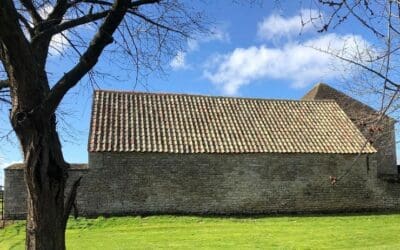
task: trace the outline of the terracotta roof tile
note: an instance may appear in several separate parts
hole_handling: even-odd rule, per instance
[[[164,94],[106,91],[95,91],[89,142],[89,152],[156,152],[179,153],[331,153],[355,154],[360,152],[367,153],[375,153],[375,149],[371,146],[335,101],[309,101],[275,100],[188,95],[178,94]]]

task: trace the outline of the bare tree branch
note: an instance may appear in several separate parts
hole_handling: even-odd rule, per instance
[[[12,104],[11,101],[8,100],[2,97],[0,97],[0,101],[3,102],[4,102],[11,105]]]
[[[190,36],[186,33],[176,29],[172,28],[157,22],[150,19],[144,15],[141,14],[137,12],[130,11],[129,13],[138,17],[139,17],[147,22],[152,24],[153,25],[163,29],[177,33],[185,37],[189,37]]]
[[[45,29],[36,36],[33,40],[35,40],[43,36],[46,37],[50,37],[53,35],[72,28],[95,21],[106,17],[110,10],[106,10],[96,13],[91,13],[92,9],[90,9],[88,14],[72,20],[64,22],[60,24],[56,25],[51,25],[50,28]],[[161,0],[143,0],[141,1],[135,1],[130,4],[128,12],[137,16],[153,24],[158,26],[175,32],[179,32],[179,31],[161,24],[159,24],[146,17],[145,16],[135,12],[139,6],[157,3]],[[68,4],[62,5],[64,12],[71,6],[75,4],[84,2],[103,5],[111,7],[113,4],[109,2],[98,0],[81,0],[83,1],[78,1]],[[56,16],[57,13],[54,10],[50,15],[47,21],[49,22],[53,22],[53,15],[59,18],[58,23],[61,22],[61,12]],[[62,0],[59,2],[63,2]],[[184,35],[187,36],[187,34]]]
[[[34,30],[31,26],[29,22],[24,16],[19,13],[18,12],[18,17],[19,19],[23,24],[26,29],[29,33],[32,38],[34,35]]]
[[[69,44],[74,51],[80,56],[82,56],[82,55],[75,44],[71,41],[72,40],[67,37],[69,36],[67,36],[62,33],[60,33],[64,38],[65,39],[66,39]]]
[[[386,59],[386,64],[384,68],[385,70],[385,75],[383,86],[383,93],[381,99],[381,106],[380,110],[382,110],[384,109],[386,93],[387,89],[387,85],[388,81],[390,64],[391,60],[391,53],[388,53]],[[392,14],[392,4],[393,3],[389,2],[388,25],[387,34],[387,43],[386,41],[387,47],[387,51],[391,51],[393,49],[391,48],[392,42],[392,28],[391,30],[392,22],[391,16]],[[397,89],[396,93],[396,95],[398,91]]]
[[[344,4],[352,15],[363,25],[373,32],[376,35],[380,37],[385,37],[385,35],[380,32],[375,28],[369,24],[368,23],[368,22],[356,13],[355,14],[354,9],[358,4],[359,2],[353,6],[349,6],[347,2],[348,1],[343,1]]]
[[[328,6],[333,9],[333,13],[330,14],[328,20],[319,31],[323,32],[327,31],[331,24],[334,19],[338,20],[334,27],[341,24],[344,20],[348,19],[350,15],[357,19],[362,25],[371,31],[377,36],[381,38],[385,36],[385,35],[372,25],[370,25],[366,19],[354,11],[354,9],[360,6],[364,2],[364,6],[372,13],[372,11],[369,6],[365,1],[356,1],[351,5],[349,5],[349,1],[345,0],[338,1],[326,0],[328,1],[320,0],[318,1],[323,5]],[[346,14],[338,14],[342,9],[344,5],[348,11]]]
[[[71,1],[68,5],[69,7],[72,6],[76,5],[80,3],[88,3],[97,4],[101,5],[112,6],[112,3],[106,1],[100,0],[74,0],[76,1]],[[139,6],[151,4],[158,3],[162,0],[141,0],[139,1],[133,1],[130,6],[130,8],[135,9],[139,7]]]
[[[60,33],[63,31],[88,23],[101,19],[107,16],[107,15],[110,11],[111,10],[107,10],[102,12],[96,13],[90,13],[86,15],[76,19],[74,19],[70,21],[64,22],[58,25],[52,26],[51,28],[47,29],[40,33],[32,39],[33,42],[42,37],[50,37],[55,34]]]
[[[27,10],[30,14],[35,25],[43,21],[42,17],[40,16],[35,7],[32,1],[30,0],[20,0],[20,1],[22,4]]]
[[[374,74],[380,78],[385,80],[389,83],[397,88],[400,88],[400,83],[397,83],[386,77],[385,75],[374,69],[354,60],[347,58],[331,51],[313,47],[312,48],[320,52],[328,54],[343,61],[357,66]]]
[[[9,87],[9,83],[8,80],[0,80],[0,91],[5,88],[8,88]]]
[[[68,90],[75,86],[82,77],[96,64],[98,59],[105,47],[113,41],[112,35],[118,27],[129,7],[130,0],[116,0],[115,4],[92,40],[88,48],[80,58],[78,64],[74,67],[59,80],[51,90],[48,96],[44,102],[43,108],[46,115],[51,115],[55,110]]]
[[[66,225],[69,216],[73,207],[75,203],[78,187],[79,187],[82,177],[79,177],[73,184],[71,188],[70,192],[67,197],[64,207],[65,207],[63,218],[64,218],[64,222]]]
[[[75,1],[71,1],[73,2],[69,3],[69,6],[71,6],[75,5],[79,3],[88,3],[97,4],[101,5],[112,6],[112,3],[106,1],[98,0],[77,0]]]
[[[22,67],[28,63],[32,63],[32,53],[30,45],[28,41],[24,35],[19,22],[18,17],[18,13],[16,9],[12,0],[2,0],[0,3],[0,45],[1,59],[4,66],[6,70],[10,73],[16,73]],[[20,74],[15,74],[13,77],[20,79]],[[13,88],[12,84],[9,82],[10,87]]]
[[[48,16],[47,20],[58,20],[60,23],[62,19],[62,18],[67,10],[68,8],[68,1],[66,0],[57,0],[55,7],[54,6],[53,10]]]

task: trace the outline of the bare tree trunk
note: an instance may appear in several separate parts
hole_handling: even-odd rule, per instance
[[[69,211],[64,202],[64,192],[67,175],[67,170],[68,166],[65,162],[62,155],[60,142],[56,130],[56,124],[54,115],[48,120],[41,120],[42,117],[29,114],[19,113],[14,113],[12,116],[12,121],[23,148],[26,167],[24,174],[28,192],[27,206],[26,247],[28,249],[65,249],[65,229]]]
[[[64,191],[66,179],[65,166],[66,165],[62,159],[57,159],[52,152],[57,151],[62,152],[54,130],[50,131],[46,129],[37,139],[37,141],[33,142],[29,145],[29,151],[26,157],[25,179],[27,184],[28,194],[28,208],[26,234],[26,249],[65,249],[65,232],[66,218],[64,218]]]
[[[57,203],[49,199],[45,195],[52,196],[52,194],[45,194],[39,198],[34,200],[29,194],[28,197],[28,211],[26,233],[26,249],[65,249],[65,233],[62,225],[63,223],[62,218],[59,217],[59,214],[54,214],[53,211],[62,211]],[[34,207],[36,203],[36,209]]]
[[[23,79],[24,83],[19,86],[25,86],[29,84],[34,84],[38,87],[29,91],[19,91],[17,88],[14,94],[12,110],[10,116],[11,123],[17,135],[24,154],[24,177],[28,193],[27,202],[26,249],[65,249],[65,228],[72,205],[71,201],[75,200],[77,185],[73,186],[75,191],[70,194],[66,202],[64,196],[68,165],[64,160],[61,148],[61,144],[56,129],[56,118],[55,114],[47,115],[43,114],[42,101],[48,92],[48,87],[47,78],[38,69],[35,73],[31,72],[24,79],[31,79],[30,83]],[[18,79],[10,79],[14,82]]]

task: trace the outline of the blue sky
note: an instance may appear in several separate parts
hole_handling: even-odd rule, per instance
[[[215,22],[210,28],[213,33],[188,40],[183,49],[176,51],[176,55],[165,64],[165,74],[154,73],[144,80],[145,84],[135,84],[135,74],[123,71],[110,60],[102,60],[96,69],[113,75],[117,78],[106,78],[98,80],[100,87],[104,89],[130,90],[160,92],[186,93],[281,99],[300,99],[315,83],[324,82],[343,90],[342,81],[349,73],[340,62],[323,53],[319,52],[314,48],[339,50],[345,46],[350,52],[356,44],[361,48],[370,46],[373,38],[350,21],[327,33],[318,33],[315,25],[309,24],[303,27],[300,22],[319,15],[316,9],[302,6],[299,1],[281,1],[282,5],[277,5],[274,0],[262,5],[236,4],[226,4],[226,1],[208,1],[195,7],[202,9]],[[66,160],[72,163],[87,162],[87,145],[91,104],[92,87],[86,77],[65,99],[59,111],[62,119],[59,119],[60,131],[63,142],[63,149]],[[52,50],[48,67],[50,81],[54,81],[74,64],[74,60],[58,55],[58,51],[67,52],[72,49],[62,45],[62,38],[58,37],[55,41],[56,50]],[[0,147],[0,166],[3,167],[22,159],[19,147],[14,137],[10,135],[8,140],[2,139]],[[0,126],[4,135],[10,130],[6,116],[8,108],[3,105],[3,109]],[[2,173],[0,173],[0,184],[2,181]]]

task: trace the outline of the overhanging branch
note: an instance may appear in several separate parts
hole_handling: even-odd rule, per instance
[[[58,25],[53,26],[50,28],[40,33],[31,40],[35,41],[41,37],[51,37],[51,36],[66,30],[69,29],[88,23],[98,20],[102,18],[106,17],[110,10],[107,10],[102,12],[91,14],[93,13],[90,13],[86,15],[76,19],[74,19],[70,21],[64,22]]]
[[[26,38],[23,33],[18,15],[18,13],[12,0],[0,0],[0,55],[4,68],[8,71],[16,71],[17,68],[23,67],[27,65],[32,65],[34,64],[32,55],[32,51],[29,42]],[[16,75],[17,79],[20,75]]]
[[[312,48],[320,52],[325,53],[332,56],[337,58],[343,61],[357,66],[374,74],[382,79],[383,79],[396,88],[400,88],[400,83],[397,83],[392,80],[388,78],[383,74],[378,71],[374,70],[374,69],[356,61],[350,59],[328,51],[322,49],[316,48]]]
[[[343,2],[352,15],[364,26],[371,30],[373,33],[379,37],[385,37],[385,35],[380,32],[375,28],[372,26],[365,20],[354,11],[354,9],[357,5],[358,3],[353,6],[352,7],[348,5],[347,1],[343,1]]]
[[[7,80],[0,80],[0,90],[5,89],[3,88],[8,88],[9,86],[9,81]]]
[[[59,20],[60,23],[62,19],[62,18],[66,12],[68,8],[68,1],[66,0],[57,0],[56,4],[53,10],[48,16],[47,20]]]
[[[56,8],[60,6],[58,11],[54,10],[49,16],[48,20],[45,20],[49,23],[54,23],[54,21],[58,21],[58,25],[51,25],[49,28],[45,29],[32,39],[34,41],[42,37],[50,37],[54,35],[75,27],[95,21],[101,19],[105,17],[110,13],[111,9],[105,10],[101,12],[93,13],[92,14],[91,9],[88,14],[72,20],[60,23],[63,13],[70,7],[78,3],[86,3],[95,4],[112,7],[113,5],[112,3],[100,0],[81,0],[63,4],[64,0],[59,0]],[[157,3],[161,0],[143,0],[141,1],[135,1],[129,4],[128,12],[137,16],[152,24],[165,29],[179,33],[182,35],[188,36],[177,30],[158,23],[140,14],[135,12],[139,6]]]
[[[0,102],[4,102],[11,105],[12,103],[12,102],[2,97],[0,97]]]
[[[137,12],[131,11],[129,13],[136,16],[153,25],[160,28],[177,33],[185,37],[186,37],[190,36],[186,33],[165,25],[157,22]]]
[[[19,13],[18,14],[18,18],[22,23],[29,33],[32,38],[34,34],[34,31],[32,27],[30,26],[29,22],[24,16]]]
[[[76,1],[72,1],[69,3],[69,7],[81,3],[87,3],[103,5],[112,6],[112,3],[106,1],[100,0],[74,0]],[[159,0],[140,0],[138,1],[134,1],[130,4],[130,8],[135,9],[142,5],[158,3],[161,1]]]
[[[57,82],[51,90],[43,104],[42,109],[45,115],[49,117],[56,109],[64,96],[68,91],[70,89],[75,86],[82,77],[94,67],[105,47],[113,41],[112,35],[118,27],[130,6],[130,0],[116,0],[116,1],[113,7],[107,15],[103,23],[90,43],[89,47],[80,58],[78,63]]]
[[[27,10],[30,14],[35,24],[39,23],[44,20],[42,18],[37,11],[31,0],[20,0],[20,1],[22,4]]]

